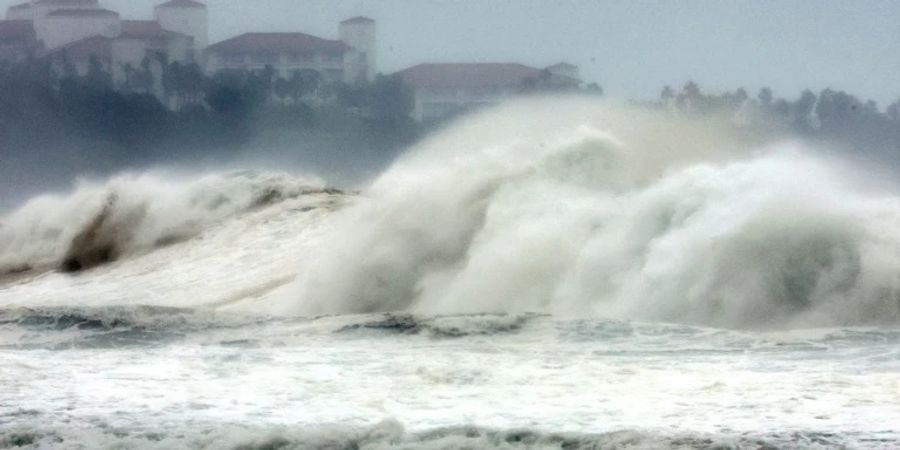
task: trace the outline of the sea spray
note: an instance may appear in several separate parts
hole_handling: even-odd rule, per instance
[[[900,200],[861,193],[844,175],[844,167],[798,144],[754,145],[729,136],[727,124],[676,119],[667,115],[582,100],[529,100],[468,119],[422,143],[376,180],[361,202],[331,218],[329,235],[302,262],[296,284],[284,297],[298,314],[309,315],[388,311],[410,311],[427,314],[534,312],[731,327],[816,326],[897,323],[900,258]]]
[[[71,193],[64,195],[46,195],[34,199],[0,220],[0,275],[12,272],[56,268],[68,271],[77,271],[117,259],[123,256],[188,239],[222,220],[265,205],[303,194],[324,191],[319,181],[283,174],[246,171],[220,174],[201,175],[191,179],[153,172],[120,175],[104,183],[83,181]]]

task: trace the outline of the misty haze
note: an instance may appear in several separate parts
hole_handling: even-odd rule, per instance
[[[894,449],[900,447],[900,5],[893,1],[458,1],[440,0],[0,0],[0,231],[0,449]]]

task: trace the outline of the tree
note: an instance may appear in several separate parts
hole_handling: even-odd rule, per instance
[[[162,85],[163,91],[166,97],[177,96],[182,88],[183,78],[183,68],[180,62],[176,61],[164,67],[161,83]]]
[[[276,97],[283,103],[287,98],[292,97],[292,90],[291,82],[288,80],[280,77],[275,80],[273,87],[273,90]]]
[[[764,109],[769,109],[771,106],[774,98],[773,93],[771,89],[767,87],[762,87],[757,95],[757,98]]]
[[[811,91],[807,89],[801,95],[793,105],[793,123],[800,131],[810,131],[813,125],[813,119],[812,115],[817,99],[816,95]]]
[[[293,87],[293,95],[295,101],[300,101],[304,96],[316,92],[319,88],[322,80],[320,72],[310,69],[302,69],[304,70],[295,71],[292,75],[291,83]]]
[[[408,121],[413,105],[413,97],[411,92],[403,83],[399,77],[378,75],[370,87],[369,102],[372,116],[379,121],[395,124]]]
[[[112,80],[111,76],[104,68],[100,60],[96,56],[92,55],[89,60],[88,70],[85,81],[88,87],[97,90],[112,90]]]
[[[593,82],[586,85],[583,91],[591,95],[602,96],[604,93],[603,89],[597,82]]]
[[[135,70],[131,63],[126,63],[123,67],[123,71],[125,76],[125,80],[123,86],[124,91],[130,93],[134,92],[139,93],[150,93],[153,91],[154,77],[151,68],[152,61],[146,57],[142,60],[140,70]]]
[[[745,103],[749,99],[749,95],[745,89],[739,87],[732,96],[732,102],[735,107],[739,107]]]
[[[900,101],[896,101],[888,106],[886,111],[887,115],[892,121],[896,122],[900,122]]]
[[[666,85],[662,90],[660,94],[660,99],[663,105],[670,105],[674,99],[675,99],[676,95],[674,91],[670,86]]]
[[[246,98],[237,88],[230,86],[218,86],[210,90],[206,97],[207,102],[212,109],[217,112],[222,113],[242,112],[246,110],[248,106]]]
[[[183,67],[181,74],[179,94],[180,94],[182,103],[196,103],[201,99],[209,80],[203,72],[199,65],[194,62]]]
[[[124,75],[125,79],[122,84],[121,89],[125,92],[132,92],[132,88],[131,81],[134,75],[134,69],[131,63],[125,63],[122,67],[122,71]]]
[[[163,89],[167,98],[175,97],[177,107],[182,107],[187,104],[199,103],[202,99],[210,80],[206,76],[200,67],[195,63],[184,65],[177,61],[165,66],[162,77],[162,81]]]

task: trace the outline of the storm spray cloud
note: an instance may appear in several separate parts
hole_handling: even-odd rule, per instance
[[[843,167],[792,143],[756,147],[729,137],[723,123],[690,121],[591,101],[534,99],[510,105],[466,120],[422,143],[376,180],[358,204],[332,217],[328,237],[303,259],[295,287],[284,296],[295,312],[306,315],[386,311],[413,311],[430,314],[536,312],[733,327],[804,326],[893,323],[898,319],[898,280],[894,274],[900,265],[900,236],[893,230],[900,219],[900,200],[863,194],[843,175]]]

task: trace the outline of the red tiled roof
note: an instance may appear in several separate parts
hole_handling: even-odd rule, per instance
[[[113,11],[105,9],[58,9],[47,14],[48,17],[100,17],[102,16],[117,17],[120,15]]]
[[[131,39],[163,39],[172,36],[182,34],[164,30],[159,23],[155,21],[135,20],[123,20],[121,23],[121,33],[119,37]]]
[[[36,39],[36,33],[33,26],[33,22],[29,20],[4,20],[0,22],[0,40]]]
[[[563,62],[561,62],[547,67],[548,69],[555,68],[565,68],[569,69],[578,68],[577,66],[569,63]]]
[[[71,60],[85,60],[89,59],[93,56],[103,60],[112,60],[112,47],[113,39],[99,35],[91,36],[65,45],[48,52],[47,55],[64,55]]]
[[[73,6],[74,5],[84,6],[97,5],[99,0],[38,0],[37,4],[63,5]]]
[[[340,23],[343,24],[368,23],[374,23],[374,20],[367,17],[359,16],[341,21]]]
[[[412,87],[450,87],[454,88],[467,87],[520,87],[526,78],[539,78],[542,74],[542,70],[515,63],[443,63],[441,64],[422,64],[411,67],[397,73],[403,82]]]
[[[200,8],[205,8],[206,5],[197,1],[191,0],[171,0],[156,6],[159,7],[177,7]]]
[[[336,40],[328,40],[302,33],[248,33],[211,45],[207,50],[211,52],[238,53],[341,53],[349,48],[343,42]]]
[[[124,37],[157,37],[164,34],[165,32],[158,22],[145,20],[123,20],[121,23],[121,35]]]

